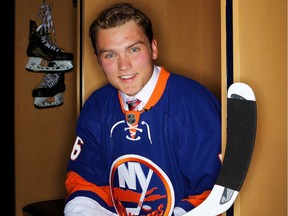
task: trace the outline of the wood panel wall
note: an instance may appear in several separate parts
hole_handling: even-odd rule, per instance
[[[79,74],[76,69],[65,75],[67,88],[64,94],[64,104],[57,108],[38,110],[33,105],[32,90],[39,82],[44,74],[31,73],[24,70],[27,62],[26,49],[28,44],[29,24],[29,19],[37,19],[37,13],[42,0],[16,0],[15,13],[15,140],[16,216],[21,216],[21,207],[32,202],[63,197],[66,193],[64,186],[65,174],[69,154],[74,141],[74,134],[79,97],[84,101],[93,90],[103,85],[106,81],[93,56],[90,42],[88,36],[88,27],[97,12],[115,0],[103,1],[83,0],[83,40],[79,42],[77,36],[77,12],[71,1],[63,0],[54,0],[45,2],[54,4],[53,15],[57,33],[57,39],[60,46],[77,55],[76,44],[81,42],[83,54],[81,58],[82,86],[80,91],[76,78]],[[235,81],[248,82],[254,89],[257,97],[258,119],[257,135],[254,152],[249,170],[245,181],[235,205],[234,216],[267,215],[287,215],[287,0],[270,1],[266,0],[244,1],[234,0],[234,61]],[[225,33],[223,29],[225,6],[225,1],[221,0],[221,14],[220,10],[220,1],[210,0],[205,1],[197,0],[185,0],[176,2],[171,0],[160,0],[158,1],[132,1],[151,16],[160,50],[158,64],[163,65],[170,70],[193,78],[204,84],[220,98],[225,94],[223,87],[225,80]],[[79,96],[81,90],[83,94]]]
[[[198,81],[206,86],[220,99],[221,91],[221,39],[220,28],[221,24],[220,17],[220,1],[210,0],[201,1],[199,0],[184,0],[176,2],[172,0],[144,1],[146,0],[137,1],[128,1],[141,9],[150,16],[153,23],[154,34],[159,46],[159,55],[156,64],[162,65],[167,69],[173,72],[185,75]],[[83,0],[82,19],[82,58],[82,98],[83,103],[92,92],[106,83],[106,80],[94,56],[88,33],[89,26],[92,21],[102,9],[111,4],[119,1],[113,0]]]
[[[25,66],[28,60],[26,53],[29,37],[29,19],[36,20],[38,25],[42,22],[37,17],[38,10],[43,1],[41,0],[15,0],[15,11],[15,87],[15,174],[16,182],[15,186],[16,192],[16,216],[22,215],[22,207],[27,204],[38,201],[60,198],[63,198],[66,194],[64,186],[66,171],[69,155],[75,140],[75,126],[77,115],[76,77],[77,71],[73,70],[65,74],[66,91],[64,93],[64,104],[58,108],[40,109],[35,108],[33,104],[34,100],[32,96],[32,91],[40,81],[44,75],[43,73],[33,73],[25,70]],[[77,9],[73,7],[72,0],[45,0],[47,4],[53,3],[52,13],[58,46],[73,54],[76,60],[77,22]]]
[[[234,216],[267,215],[287,215],[287,0],[281,0],[273,1],[267,0],[234,0],[233,4],[234,66],[234,82],[240,81],[249,84],[255,91],[257,103],[257,113],[258,113],[256,142],[252,159],[248,173],[239,197],[236,201],[234,211]]]

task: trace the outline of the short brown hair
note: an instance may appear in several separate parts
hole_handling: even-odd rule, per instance
[[[96,40],[97,42],[97,31],[100,29],[107,29],[122,25],[132,20],[139,26],[141,27],[144,33],[147,37],[151,44],[153,38],[153,34],[152,23],[149,17],[144,13],[130,4],[130,3],[123,2],[121,3],[117,3],[110,6],[103,10],[91,24],[89,30],[89,34],[95,54],[98,55]]]

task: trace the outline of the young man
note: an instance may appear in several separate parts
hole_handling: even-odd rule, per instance
[[[88,216],[121,215],[125,216],[140,215],[181,215],[199,205],[208,195],[214,184],[221,166],[219,156],[221,152],[221,137],[220,106],[215,97],[204,87],[191,79],[166,71],[164,67],[153,65],[158,53],[157,43],[153,35],[151,20],[144,13],[127,3],[119,3],[109,7],[99,14],[90,27],[90,36],[97,61],[102,69],[109,83],[96,91],[86,100],[77,123],[77,137],[71,154],[67,172],[67,179],[65,183],[68,193],[64,212],[66,216],[84,215]],[[136,98],[141,101],[132,101]]]

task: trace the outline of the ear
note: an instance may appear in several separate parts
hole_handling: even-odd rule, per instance
[[[158,55],[158,47],[157,42],[154,38],[151,43],[152,53],[152,57],[154,60],[157,59]]]

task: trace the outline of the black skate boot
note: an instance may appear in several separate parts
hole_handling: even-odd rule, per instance
[[[64,50],[58,47],[53,43],[51,39],[51,35],[44,29],[37,29],[36,21],[30,20],[30,27],[29,42],[28,47],[26,52],[29,60],[26,66],[26,70],[33,72],[45,72],[54,73],[65,72],[69,71],[74,68],[72,62],[73,58],[73,54],[65,52]]]
[[[64,74],[65,73],[55,73],[53,74],[49,73],[45,73],[45,74],[41,81],[36,88],[32,91],[32,95],[35,99],[34,100],[34,105],[38,108],[43,108],[56,107],[61,105],[64,103],[63,92],[65,91]]]
[[[65,73],[45,73],[45,74],[40,83],[39,83],[35,89],[33,89],[32,94],[33,97],[51,97],[57,94],[58,93],[63,92],[65,91],[64,74]]]

